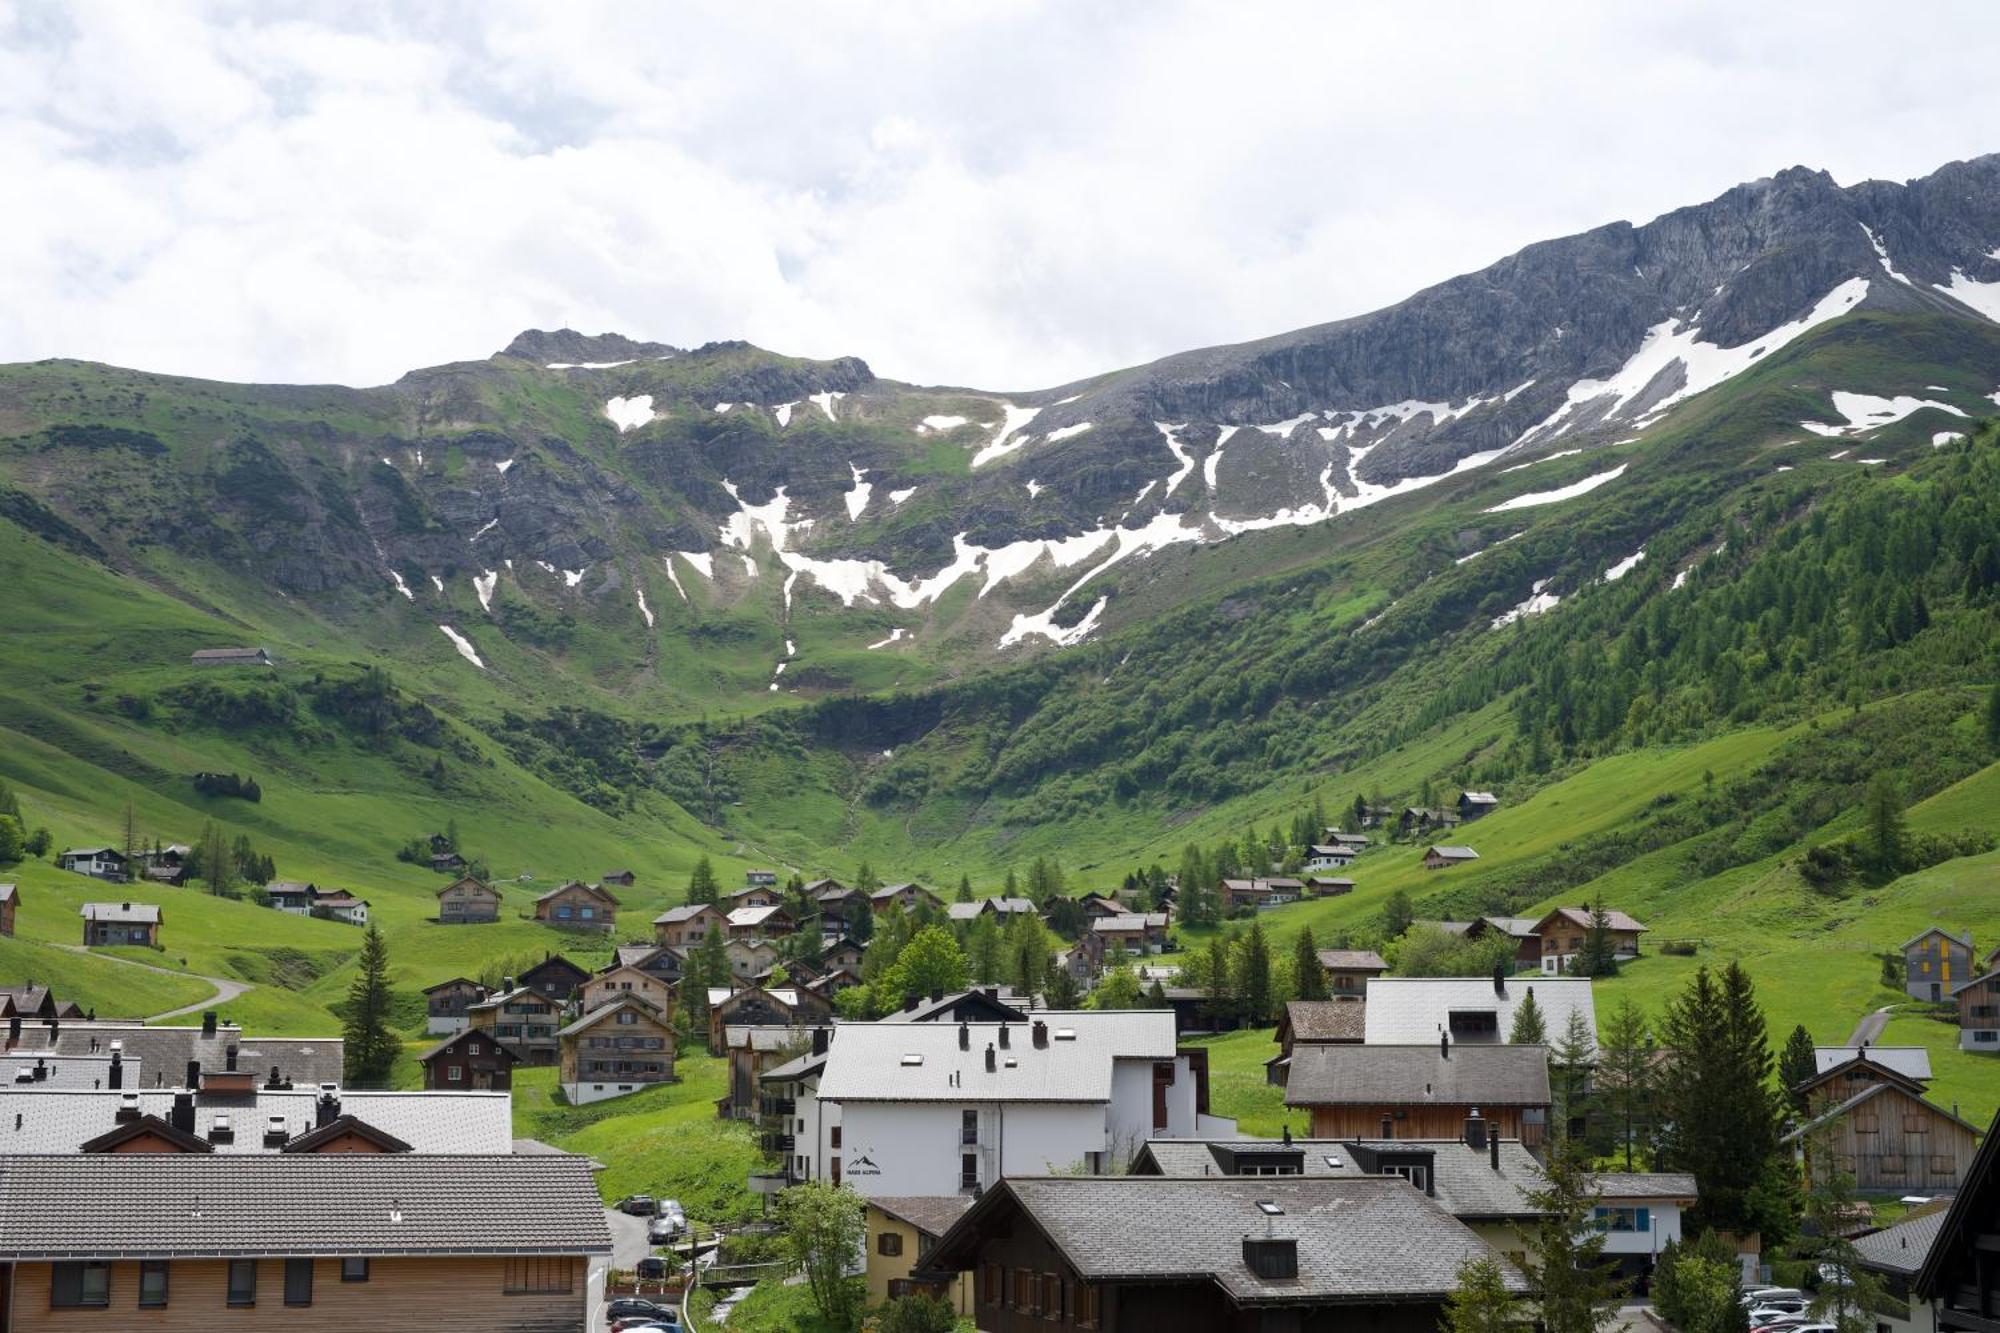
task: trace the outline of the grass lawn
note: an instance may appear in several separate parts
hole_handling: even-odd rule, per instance
[[[726,1061],[686,1049],[675,1063],[682,1082],[580,1107],[568,1106],[559,1095],[554,1067],[517,1069],[513,1082],[514,1135],[533,1138],[591,1157],[605,1166],[597,1181],[607,1203],[636,1192],[680,1200],[691,1220],[712,1224],[755,1216],[759,1204],[746,1188],[747,1175],[765,1163],[749,1125],[718,1119],[714,1102],[728,1091]]]
[[[1264,1063],[1278,1053],[1274,1028],[1265,1027],[1190,1039],[1184,1044],[1208,1050],[1210,1066],[1210,1112],[1215,1115],[1236,1118],[1241,1134],[1258,1137],[1278,1137],[1287,1121],[1283,1087],[1267,1084]],[[1289,1119],[1295,1135],[1310,1133],[1310,1114],[1302,1110],[1290,1112]]]

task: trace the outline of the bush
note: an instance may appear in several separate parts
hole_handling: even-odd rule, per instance
[[[914,1293],[886,1303],[876,1324],[878,1333],[952,1333],[957,1323],[957,1316],[950,1301],[941,1296],[924,1293]]]

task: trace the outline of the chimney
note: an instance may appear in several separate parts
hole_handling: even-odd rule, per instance
[[[191,1091],[200,1086],[201,1063],[199,1060],[190,1059],[186,1064],[184,1086]]]
[[[234,1044],[229,1044],[225,1050],[225,1071],[230,1072],[236,1072],[238,1068],[238,1047]]]
[[[38,1056],[33,1072],[33,1081],[38,1082],[48,1081],[48,1069],[44,1060]]]
[[[999,1001],[1000,988],[996,985],[992,985],[984,988],[985,994],[988,999],[997,1002]]]
[[[115,1117],[116,1122],[123,1123],[138,1119],[141,1114],[138,1093],[122,1093]]]
[[[813,1055],[822,1055],[827,1052],[829,1041],[829,1033],[825,1027],[816,1027],[812,1030],[811,1041],[811,1050]]]
[[[958,1026],[958,1045],[960,1050],[970,1050],[970,1040],[969,1025],[962,1019]]]
[[[122,1088],[123,1075],[122,1056],[120,1052],[113,1050],[108,1068],[108,1078],[109,1086],[113,1091]]]
[[[203,1037],[214,1037],[217,1032],[217,1016],[215,1010],[208,1010],[203,1012],[201,1029]]]
[[[998,1027],[998,1043],[1001,1049],[1008,1049],[1010,1045],[1010,1031],[1007,1025],[1003,1022]]]
[[[268,1118],[262,1145],[268,1148],[282,1147],[289,1138],[286,1127],[286,1116],[274,1115]]]
[[[1448,1032],[1440,1031],[1440,1052],[1441,1058],[1449,1059],[1450,1055],[1450,1040]]]
[[[509,993],[516,989],[515,978],[512,976],[503,976],[501,983],[501,987],[502,993]]]
[[[985,1051],[985,1068],[987,1072],[997,1072],[997,1057],[995,1048],[990,1042]]]
[[[1489,1136],[1488,1145],[1491,1169],[1495,1172],[1500,1171],[1500,1138],[1497,1131]]]
[[[941,1002],[944,996],[944,991],[940,988],[934,988],[930,994],[930,999],[932,1003]]]
[[[1463,1135],[1465,1144],[1476,1151],[1485,1149],[1488,1137],[1487,1125],[1475,1106],[1470,1112],[1463,1125]]]
[[[170,1114],[170,1123],[176,1128],[186,1133],[193,1133],[195,1126],[195,1108],[194,1097],[191,1092],[182,1091],[175,1093]]]
[[[10,1049],[19,1043],[21,1037],[22,1025],[21,1017],[17,1014],[9,1016],[7,1044]]]
[[[1504,998],[1506,994],[1506,964],[1502,962],[1495,964],[1493,971],[1493,985],[1496,996]]]
[[[1384,1113],[1381,1118],[1380,1129],[1380,1137],[1385,1140],[1392,1140],[1394,1136],[1394,1123],[1392,1115],[1388,1113]]]
[[[905,993],[903,1007],[905,1011],[915,1011],[920,1003],[920,994],[913,992]]]
[[[1289,1124],[1283,1126],[1282,1141],[1287,1147],[1291,1146],[1292,1140]]]
[[[1048,1025],[1042,1020],[1038,1019],[1033,1022],[1031,1029],[1031,1038],[1033,1046],[1039,1049],[1046,1048],[1049,1044]]]
[[[324,1128],[340,1117],[341,1111],[341,1103],[339,1098],[331,1093],[322,1092],[316,1102],[316,1128]]]

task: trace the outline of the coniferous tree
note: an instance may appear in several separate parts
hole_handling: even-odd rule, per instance
[[[1870,784],[1866,800],[1866,849],[1872,868],[1881,878],[1893,877],[1902,871],[1907,853],[1908,835],[1901,796],[1887,773],[1878,773]]]
[[[1808,1311],[1843,1333],[1870,1333],[1876,1326],[1873,1312],[1885,1293],[1881,1280],[1861,1264],[1861,1255],[1848,1234],[1857,1204],[1853,1174],[1842,1170],[1838,1153],[1839,1129],[1830,1123],[1808,1136],[1806,1151],[1806,1178],[1801,1235],[1791,1248],[1793,1257],[1811,1262],[1819,1273],[1836,1275],[1822,1282]]]
[[[26,853],[26,838],[23,834],[19,820],[11,815],[0,814],[0,865],[11,865],[22,860]]]
[[[1146,1007],[1156,1009],[1166,1009],[1171,1008],[1171,1003],[1167,996],[1161,979],[1156,976],[1152,981],[1146,993],[1145,1001]]]
[[[1544,1016],[1530,985],[1520,1005],[1516,1006],[1508,1038],[1509,1043],[1518,1045],[1547,1044],[1548,1038]]]
[[[1221,934],[1211,938],[1199,969],[1203,987],[1208,999],[1208,1011],[1211,1025],[1219,1029],[1228,1025],[1235,1015],[1236,1005],[1229,946]]]
[[[969,968],[974,979],[981,984],[996,984],[1001,981],[1002,959],[1002,941],[1000,929],[991,912],[981,914],[968,933],[967,947]]]
[[[707,990],[711,987],[720,989],[731,986],[733,978],[731,965],[722,931],[710,930],[689,954],[680,991],[686,1007],[695,1018],[705,1022],[708,1014]]]
[[[1591,978],[1613,976],[1618,970],[1609,917],[1600,894],[1592,908],[1582,944],[1569,969],[1573,975]]]
[[[1067,966],[1052,966],[1048,970],[1043,997],[1049,1010],[1074,1010],[1081,1002],[1081,992],[1073,975]]]
[[[847,933],[860,943],[866,944],[870,942],[875,931],[873,911],[867,899],[864,897],[853,900],[847,919]]]
[[[962,873],[956,894],[955,901],[962,903],[970,903],[974,900],[968,875]]]
[[[1310,925],[1301,928],[1295,940],[1293,965],[1294,989],[1297,998],[1304,1001],[1319,1001],[1328,999],[1329,992],[1327,972],[1318,955],[1318,951]]]
[[[1644,1013],[1626,996],[1614,1007],[1600,1026],[1596,1087],[1614,1127],[1627,1172],[1635,1170],[1635,1150],[1647,1132],[1653,1080],[1654,1045]]]
[[[386,1087],[401,1047],[401,1041],[394,1028],[391,1010],[393,1000],[388,975],[388,950],[378,928],[372,922],[365,931],[358,972],[348,991],[344,1028],[344,1071],[347,1084],[359,1087]]]
[[[228,896],[233,884],[233,859],[225,831],[213,821],[206,821],[199,842],[203,872],[212,894]]]
[[[1255,1026],[1269,1021],[1272,997],[1271,961],[1267,941],[1260,923],[1253,923],[1239,947],[1238,978],[1236,984],[1244,1020]]]
[[[873,870],[869,863],[864,859],[857,868],[854,887],[864,895],[868,895],[884,886]]]
[[[1817,1073],[1816,1048],[1812,1038],[1803,1025],[1797,1025],[1788,1038],[1778,1060],[1779,1083],[1786,1103],[1794,1115],[1804,1117],[1808,1112],[1805,1095],[1799,1087]]]
[[[690,876],[686,901],[690,904],[705,904],[717,902],[719,894],[719,887],[709,857],[704,854],[697,859]]]
[[[1385,901],[1382,909],[1381,927],[1384,938],[1390,940],[1396,939],[1408,930],[1414,919],[1414,905],[1406,890],[1398,889],[1393,891]]]
[[[1773,1167],[1778,1157],[1778,1102],[1771,1090],[1773,1067],[1763,1017],[1747,975],[1732,961],[1719,978],[1700,967],[1681,993],[1667,1004],[1661,1039],[1667,1054],[1657,1093],[1663,1131],[1660,1155],[1665,1166],[1694,1174],[1701,1196],[1693,1215],[1696,1224],[1733,1232],[1762,1231],[1767,1237],[1788,1231],[1788,1220],[1776,1213],[1770,1190]]]
[[[1996,684],[1988,694],[1984,718],[1986,738],[1989,750],[2000,751],[2000,684]]]
[[[1565,1137],[1581,1135],[1589,1114],[1589,1091],[1596,1051],[1590,1025],[1581,1008],[1571,1008],[1563,1031],[1548,1048],[1555,1119],[1559,1130]]]
[[[1447,1301],[1443,1325],[1445,1333],[1513,1333],[1520,1324],[1515,1299],[1507,1289],[1504,1274],[1497,1260],[1489,1255],[1466,1260],[1457,1271],[1457,1282]]]
[[[1031,997],[1044,989],[1049,960],[1047,952],[1035,940],[1023,938],[1015,949],[1013,986],[1023,996]]]
[[[1592,1225],[1597,1193],[1581,1144],[1566,1138],[1555,1144],[1543,1173],[1543,1188],[1528,1192],[1528,1201],[1541,1214],[1530,1234],[1524,1268],[1536,1292],[1540,1325],[1548,1333],[1594,1333],[1612,1320],[1620,1288],[1601,1258],[1607,1235]]]

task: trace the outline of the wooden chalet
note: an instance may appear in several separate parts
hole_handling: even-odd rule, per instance
[[[83,925],[83,944],[87,947],[124,945],[154,947],[158,946],[162,915],[158,905],[127,902],[86,902],[78,909]]]
[[[1554,974],[1567,970],[1570,962],[1582,949],[1593,926],[1593,908],[1557,907],[1542,917],[1534,927],[1540,947],[1539,965],[1544,972]],[[1625,960],[1638,957],[1640,950],[1640,936],[1649,929],[1623,911],[1608,908],[1605,913],[1607,931],[1614,958]]]
[[[1857,1191],[1906,1193],[1956,1190],[1972,1165],[1978,1137],[1977,1127],[1923,1097],[1923,1083],[1861,1055],[1821,1072],[1800,1086],[1814,1117],[1782,1140],[1810,1160],[1815,1153],[1832,1153],[1838,1170],[1853,1177]]]
[[[571,1104],[582,1105],[636,1091],[643,1087],[675,1081],[676,1035],[666,1012],[633,993],[627,991],[584,1013],[557,1034],[559,1049],[559,1080]]]
[[[1970,932],[1956,933],[1933,926],[1902,944],[1905,975],[1904,989],[1911,999],[1940,1003],[1950,997],[1958,986],[1976,975],[1974,942]]]
[[[1482,817],[1499,808],[1499,800],[1493,793],[1485,791],[1462,790],[1456,804],[1456,811],[1460,822],[1469,822]]]
[[[1339,896],[1353,892],[1356,886],[1356,881],[1350,877],[1336,875],[1312,874],[1306,876],[1304,880],[1307,895],[1315,898]]]
[[[772,989],[752,985],[737,989],[712,988],[708,994],[709,1024],[709,1051],[720,1056],[728,1050],[728,1030],[736,1028],[795,1028],[832,1022],[832,1005],[827,999],[796,987]]]
[[[419,1057],[425,1073],[425,1087],[429,1090],[509,1091],[512,1071],[520,1059],[513,1049],[493,1038],[490,1032],[466,1030],[452,1036]]]
[[[1915,1325],[1944,1333],[1996,1333],[2000,1328],[2000,1237],[2000,1145],[2000,1117],[1996,1119],[1962,1176],[1960,1188],[1941,1217],[1920,1232],[1913,1250],[1928,1241],[1909,1287],[1916,1302],[1928,1305],[1930,1318]]]
[[[11,936],[15,934],[16,913],[19,901],[19,892],[17,884],[10,882],[0,883],[0,935]]]
[[[1478,853],[1472,848],[1461,845],[1435,845],[1428,847],[1422,861],[1423,868],[1430,870],[1439,870],[1472,863],[1478,859]]]
[[[559,954],[547,953],[543,961],[524,971],[516,981],[519,986],[532,989],[562,1004],[567,1004],[590,978],[590,972]]]
[[[940,910],[944,907],[943,899],[935,892],[914,882],[883,886],[868,895],[871,912],[879,913],[893,906],[905,911],[914,911],[921,903]]]
[[[1403,840],[1415,840],[1438,830],[1456,826],[1459,819],[1455,808],[1446,807],[1442,808],[1410,806],[1404,808],[1397,818],[1396,835]]]
[[[1314,1138],[1455,1138],[1462,1132],[1469,1113],[1476,1108],[1483,1116],[1488,1130],[1537,1150],[1545,1140],[1551,1098],[1546,1048],[1538,1045],[1460,1045],[1446,1039],[1427,1045],[1294,1045],[1286,1088],[1285,1105],[1309,1110]]]
[[[793,934],[797,929],[797,923],[792,913],[782,904],[736,907],[727,914],[727,929],[731,939],[767,939]]]
[[[513,978],[507,978],[501,991],[467,1007],[468,1032],[484,1032],[489,1038],[508,1045],[522,1061],[530,1065],[548,1065],[556,1062],[556,1034],[562,1023],[564,1004],[536,990],[515,985]]]
[[[130,877],[130,864],[122,852],[112,847],[68,848],[58,854],[57,863],[61,869],[110,882],[126,882]]]
[[[614,951],[612,963],[604,971],[622,967],[635,967],[667,985],[677,987],[684,972],[686,963],[685,954],[672,946],[639,944],[618,946]]]
[[[663,1015],[671,1015],[676,994],[673,985],[637,966],[625,965],[612,967],[589,978],[582,987],[578,997],[581,1010],[585,1013],[628,995],[642,1001]]]
[[[713,931],[726,931],[727,919],[723,911],[713,903],[683,905],[669,909],[654,918],[653,924],[656,943],[686,952],[690,951]]]
[[[1328,977],[1329,990],[1334,998],[1365,998],[1369,979],[1386,974],[1387,964],[1378,953],[1372,950],[1338,949],[1318,950],[1318,958]]]
[[[499,890],[470,875],[461,877],[438,891],[438,921],[442,924],[475,924],[497,922],[502,899]]]
[[[600,885],[587,885],[579,881],[571,881],[539,897],[534,902],[534,916],[536,920],[558,928],[609,932],[615,929],[615,915],[620,902],[611,892]]]
[[[427,1012],[427,1030],[433,1034],[446,1034],[461,1031],[468,1025],[466,1013],[468,1006],[488,998],[488,989],[483,985],[466,977],[455,977],[423,989]]]
[[[1281,1087],[1287,1084],[1293,1050],[1300,1044],[1357,1045],[1363,1043],[1365,1032],[1365,1001],[1345,999],[1321,1001],[1289,1001],[1273,1035],[1280,1051],[1266,1063],[1267,1082]]]
[[[1513,941],[1515,946],[1514,959],[1516,967],[1541,967],[1543,940],[1538,931],[1540,918],[1521,917],[1487,916],[1471,922],[1464,936],[1471,939],[1503,936]]]
[[[636,874],[627,868],[603,874],[600,881],[603,885],[630,888],[636,884]]]

